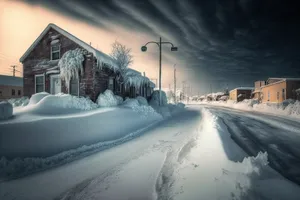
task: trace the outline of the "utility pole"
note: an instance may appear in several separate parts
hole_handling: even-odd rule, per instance
[[[182,89],[183,97],[183,101],[185,98],[185,85],[186,81],[182,81]]]
[[[162,69],[162,65],[161,67],[162,61],[162,53],[161,49],[162,49],[161,45],[162,41],[160,36],[159,47],[159,106],[163,105],[162,104],[161,93],[161,79],[162,73],[161,75]]]
[[[16,67],[16,65],[11,65],[13,66],[9,66],[13,68],[13,72],[12,70],[13,74],[13,77],[15,77],[15,73],[16,71],[19,72],[21,71],[16,70],[17,65]]]
[[[176,89],[176,64],[174,64],[174,99],[175,105],[177,102]]]

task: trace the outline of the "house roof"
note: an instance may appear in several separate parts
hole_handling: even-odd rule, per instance
[[[25,59],[40,41],[44,36],[51,28],[55,30],[61,34],[68,38],[79,45],[83,48],[92,53],[97,59],[106,64],[114,68],[118,68],[118,66],[115,60],[106,54],[94,48],[88,44],[84,42],[68,32],[63,29],[52,23],[50,23],[43,31],[39,36],[27,50],[20,59],[20,62],[23,62]]]
[[[23,87],[23,78],[19,77],[8,76],[4,75],[0,75],[0,85],[12,86],[16,86]]]
[[[300,78],[268,78],[267,82],[270,80],[286,81],[300,81]]]

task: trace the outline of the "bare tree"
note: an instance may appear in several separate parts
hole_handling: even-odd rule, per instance
[[[119,65],[121,73],[124,73],[128,67],[129,66],[133,63],[133,57],[131,53],[131,49],[126,47],[126,46],[122,44],[117,41],[115,41],[112,45],[112,50],[110,56],[116,60],[118,65]]]

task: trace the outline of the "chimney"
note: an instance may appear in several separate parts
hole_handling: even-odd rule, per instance
[[[146,77],[145,72],[143,72],[144,77]]]

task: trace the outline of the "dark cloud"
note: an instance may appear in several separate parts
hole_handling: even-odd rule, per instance
[[[177,44],[180,49],[180,55],[176,53],[177,59],[184,61],[186,69],[191,69],[193,80],[202,84],[212,82],[216,85],[216,89],[220,89],[225,83],[232,87],[243,85],[253,85],[253,81],[260,79],[265,79],[270,76],[300,76],[300,60],[298,48],[300,43],[299,8],[297,1],[287,0],[163,0],[74,0],[70,1],[60,0],[26,0],[30,4],[38,4],[65,15],[101,28],[110,30],[109,24],[116,24],[125,28],[149,34],[155,37],[160,36]]]

